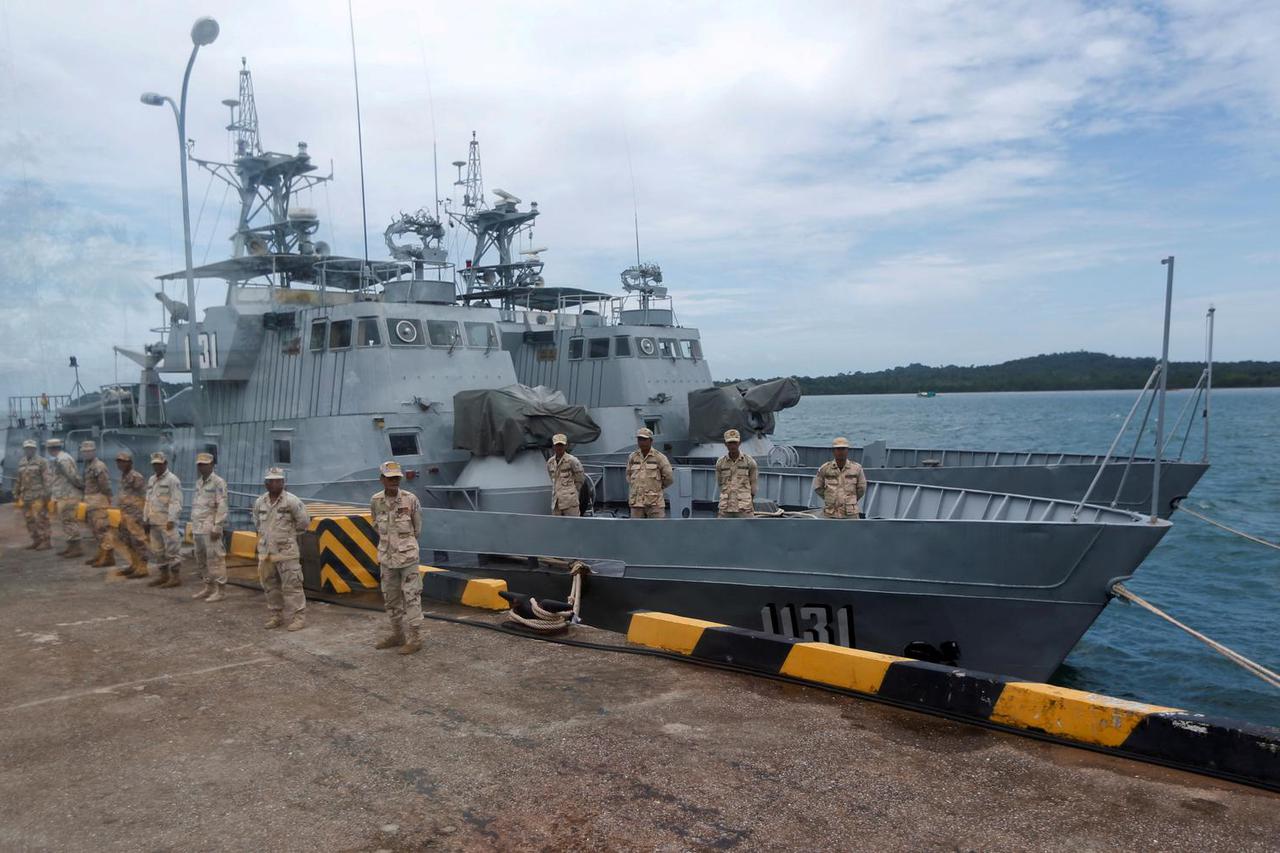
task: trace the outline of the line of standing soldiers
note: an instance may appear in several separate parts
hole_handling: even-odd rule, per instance
[[[675,481],[672,467],[667,456],[653,448],[653,432],[646,427],[636,432],[637,449],[628,456],[626,472],[630,518],[666,518],[664,491]],[[861,464],[848,459],[850,444],[846,438],[840,437],[832,441],[833,458],[820,466],[814,477],[812,489],[824,500],[823,516],[832,519],[856,519],[861,517],[858,501],[866,494],[867,480]],[[753,518],[758,487],[758,464],[751,456],[741,452],[741,438],[738,429],[729,429],[722,435],[727,453],[717,460],[715,467],[719,497],[717,518]],[[579,496],[586,476],[581,462],[567,451],[567,435],[557,434],[552,438],[553,452],[545,464],[552,486],[552,515],[580,516]]]

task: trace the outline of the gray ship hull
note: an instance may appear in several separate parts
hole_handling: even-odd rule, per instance
[[[450,568],[509,579],[513,590],[564,598],[569,584],[564,572],[524,567],[485,555],[517,555],[601,561],[622,571],[590,577],[584,597],[584,621],[603,627],[620,629],[631,611],[652,609],[899,655],[913,642],[939,649],[954,642],[960,666],[1041,680],[1050,676],[1107,603],[1109,585],[1130,575],[1168,529],[1168,523],[1042,522],[907,518],[838,522],[799,518],[638,520],[602,518],[569,518],[426,508],[422,536],[424,556]]]

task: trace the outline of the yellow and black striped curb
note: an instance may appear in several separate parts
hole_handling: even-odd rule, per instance
[[[352,589],[346,578],[353,578],[363,588],[379,588],[380,575],[376,555],[376,533],[371,526],[356,523],[331,525],[325,522],[353,522],[362,518],[349,516],[343,518],[317,519],[312,521],[311,532],[319,534],[322,588],[338,593],[349,593]],[[506,611],[510,605],[498,594],[507,590],[506,580],[477,578],[431,566],[419,565],[418,569],[423,578],[423,596],[435,600],[490,610]],[[235,531],[227,534],[227,553],[233,557],[256,560],[257,534],[251,531]]]
[[[1076,690],[823,643],[809,642],[664,613],[640,612],[632,615],[627,634],[628,642],[709,661],[820,684],[922,710],[1113,753],[1223,777],[1280,792],[1280,729],[1206,717],[1177,709],[1124,700]]]

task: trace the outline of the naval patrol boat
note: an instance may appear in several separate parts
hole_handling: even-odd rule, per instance
[[[249,70],[241,69],[240,98],[230,100],[233,162],[191,159],[234,190],[240,205],[231,258],[195,268],[194,277],[225,282],[226,300],[203,315],[168,291],[187,271],[161,275],[159,297],[168,315],[157,340],[130,354],[143,369],[137,385],[103,397],[96,422],[79,406],[73,429],[39,418],[39,429],[143,452],[157,447],[171,452],[179,477],[192,481],[195,451],[212,452],[241,513],[259,491],[261,472],[269,464],[287,469],[289,489],[304,498],[366,507],[382,460],[397,458],[424,507],[423,545],[440,565],[512,578],[513,587],[543,595],[564,591],[563,559],[592,564],[582,614],[587,622],[614,627],[635,609],[660,607],[693,616],[897,654],[919,654],[972,667],[1039,678],[1049,675],[1105,605],[1110,585],[1132,573],[1168,529],[1168,522],[1116,508],[1002,490],[883,480],[871,485],[862,522],[826,523],[812,516],[811,472],[797,455],[761,472],[762,519],[714,520],[714,478],[690,417],[689,394],[715,388],[697,329],[680,324],[659,267],[639,262],[623,273],[623,294],[548,284],[540,248],[518,249],[540,211],[501,189],[487,202],[475,137],[466,161],[458,161],[462,203],[400,216],[386,230],[390,261],[337,256],[318,238],[319,213],[299,203],[300,195],[332,177],[319,175],[304,142],[291,153],[261,147]],[[668,520],[626,519],[620,454],[643,426],[678,461]],[[594,487],[586,518],[551,518],[544,461],[546,417],[562,417],[582,427],[580,451]],[[458,400],[504,390],[528,403],[499,426],[510,452],[482,453],[457,422]],[[476,245],[459,269],[442,245],[449,226],[469,231]],[[771,460],[767,427],[753,431],[746,450]],[[162,378],[190,374],[191,386],[171,393]]]

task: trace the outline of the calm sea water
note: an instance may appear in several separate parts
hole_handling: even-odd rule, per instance
[[[884,438],[890,445],[1105,453],[1137,392],[1100,391],[967,394],[942,395],[929,400],[905,395],[809,397],[779,418],[777,441],[815,444],[842,434],[859,444]],[[1280,727],[1280,693],[1159,618],[1135,606],[1113,600],[1052,680],[1056,684]],[[1190,516],[1174,514],[1174,527],[1127,584],[1132,590],[1196,629],[1276,671],[1280,666],[1280,553],[1218,530]],[[1271,541],[1280,541],[1280,389],[1215,390],[1212,402],[1210,468],[1187,503],[1201,513]],[[1199,431],[1193,430],[1185,455],[1198,460],[1203,446]],[[1169,419],[1176,416],[1190,392],[1176,392],[1169,396]],[[1142,452],[1152,452],[1149,438]]]

